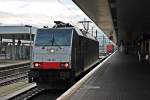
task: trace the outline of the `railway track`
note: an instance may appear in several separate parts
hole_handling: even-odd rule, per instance
[[[8,85],[19,81],[27,78],[28,76],[29,66],[30,66],[28,62],[27,64],[23,64],[15,65],[10,67],[10,66],[3,68],[0,69],[0,86]]]
[[[32,100],[30,99],[35,100],[44,100],[42,99],[47,100],[53,100],[57,98],[58,97],[68,89],[60,90],[45,90],[36,86],[36,87],[29,89],[26,91],[25,92],[21,92],[21,93],[9,99],[10,100]],[[93,69],[91,69],[85,73],[84,74],[84,75],[79,77],[76,81],[78,81],[91,70]],[[93,67],[102,62],[105,58],[103,59],[101,59],[99,63],[95,64]]]
[[[37,87],[34,87],[30,89],[19,94],[9,99],[10,100],[27,100],[38,94],[44,90],[45,89],[42,89],[36,86]]]
[[[0,87],[3,86],[8,85],[14,83],[15,83],[22,80],[27,79],[28,75],[26,74],[21,74],[16,76],[5,78],[7,79],[0,80]]]

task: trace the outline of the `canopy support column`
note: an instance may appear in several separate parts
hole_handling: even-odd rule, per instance
[[[12,35],[12,61],[15,61],[15,35]]]

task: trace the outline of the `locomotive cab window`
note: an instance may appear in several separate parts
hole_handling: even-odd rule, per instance
[[[44,29],[39,29],[37,33],[35,44],[37,46],[70,46],[71,44],[72,30],[73,29],[48,29],[42,30]]]

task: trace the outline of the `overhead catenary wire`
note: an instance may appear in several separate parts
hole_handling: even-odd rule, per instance
[[[61,0],[57,0],[60,4],[64,6],[68,11],[74,15],[81,16],[81,15],[76,12],[69,7]]]
[[[76,16],[80,16],[82,15],[73,10],[69,7],[61,0],[57,0],[60,4],[64,6],[72,15]],[[78,26],[76,25],[80,23],[76,22],[78,23],[74,23],[71,21],[69,22],[75,26]],[[86,16],[83,16],[84,20],[86,20],[85,17]],[[87,16],[88,19],[91,19],[89,17]],[[84,24],[83,27],[85,30]],[[84,12],[82,13],[86,15]],[[90,21],[91,21],[92,20],[90,20]],[[92,25],[92,27],[93,27],[93,26]]]
[[[61,0],[57,0],[61,5],[65,7],[67,11],[69,11],[72,15],[76,16],[80,16],[82,15],[73,10],[69,7]],[[76,24],[71,21],[70,22],[76,26]]]
[[[80,14],[73,10],[69,7],[63,2],[64,0],[57,0],[60,4],[66,8],[66,10],[68,10],[72,15],[74,15],[74,16],[81,16]],[[87,16],[88,19],[90,19],[90,21],[92,21],[93,25],[91,27],[94,27],[97,26],[98,29],[98,26]],[[72,22],[72,21],[69,22],[75,26],[77,26],[78,23],[75,24],[75,23]],[[87,20],[85,19],[85,16],[83,17],[84,18],[84,20]],[[98,33],[101,33],[101,32],[98,32]],[[86,15],[84,12],[83,13]],[[93,25],[95,25],[93,26]],[[91,29],[92,30],[92,29]],[[97,30],[97,29],[96,30]]]

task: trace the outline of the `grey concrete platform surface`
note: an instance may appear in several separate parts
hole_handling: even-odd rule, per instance
[[[134,55],[126,55],[118,51],[109,59],[102,65],[103,71],[102,69],[98,69],[85,83],[85,84],[81,86],[81,88],[76,91],[76,93],[71,96],[70,100],[150,100],[150,64],[145,64],[141,63],[138,61],[138,57]]]
[[[24,80],[17,82],[6,86],[0,87],[0,100],[7,100],[21,93],[23,93],[23,92],[28,90],[36,86],[36,84],[34,83],[28,83],[28,81],[27,80]]]

